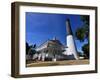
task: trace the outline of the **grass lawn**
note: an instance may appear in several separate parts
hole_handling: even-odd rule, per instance
[[[65,65],[78,65],[85,64],[89,64],[89,60],[87,59],[83,59],[85,60],[72,60],[58,61],[55,62],[51,61],[46,61],[42,62],[42,61],[33,62],[26,64],[26,67],[35,67],[48,66],[52,66]]]

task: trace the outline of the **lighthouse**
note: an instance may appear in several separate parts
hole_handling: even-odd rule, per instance
[[[66,29],[67,33],[66,37],[67,45],[67,49],[66,53],[68,56],[72,56],[73,58],[77,60],[78,58],[77,50],[76,47],[74,39],[73,34],[71,27],[70,20],[68,18],[66,21]]]

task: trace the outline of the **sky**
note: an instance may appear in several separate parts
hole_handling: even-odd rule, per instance
[[[26,12],[26,42],[30,45],[36,44],[38,46],[44,42],[48,40],[50,40],[54,38],[55,37],[59,40],[60,40],[63,45],[67,45],[66,40],[66,33],[67,35],[66,28],[66,20],[69,19],[70,19],[71,26],[73,34],[75,34],[75,29],[76,31],[77,27],[81,27],[81,26],[83,23],[80,18],[80,15],[63,14],[59,14],[43,13],[38,13],[30,12]],[[83,43],[78,40],[75,39],[76,46],[78,51],[82,52],[81,47],[83,45],[88,42],[85,40]]]

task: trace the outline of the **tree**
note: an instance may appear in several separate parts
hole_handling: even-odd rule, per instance
[[[36,52],[36,44],[29,46],[28,54],[31,56],[31,60],[33,56]]]
[[[89,43],[89,16],[81,16],[81,21],[82,19],[83,25],[82,26],[77,28],[75,34],[76,38],[82,42],[84,42],[85,39],[87,39]]]
[[[83,51],[86,59],[90,58],[89,57],[89,44],[86,44],[82,46],[82,49]]]
[[[89,16],[81,16],[81,20],[83,21],[83,27],[85,31],[85,37],[88,41],[89,43],[89,23],[90,25],[89,20]]]
[[[76,33],[76,37],[79,41],[80,39],[80,42],[83,42],[85,38],[85,32],[84,28],[77,28]]]
[[[83,24],[87,24],[89,27],[89,16],[87,15],[83,16],[81,16],[81,20],[85,23]]]
[[[26,41],[26,54],[28,54],[29,48],[30,48],[28,43]]]
[[[78,56],[83,56],[82,52],[78,52],[80,51],[76,52],[78,53]]]
[[[81,16],[81,21],[82,19],[83,25],[82,26],[77,28],[75,34],[76,38],[81,42],[84,42],[85,39],[87,39],[88,43],[83,45],[82,48],[83,53],[84,51],[85,58],[89,58],[89,16]]]

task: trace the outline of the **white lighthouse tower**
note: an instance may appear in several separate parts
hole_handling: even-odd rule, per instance
[[[66,28],[67,34],[66,38],[67,44],[67,52],[66,50],[67,53],[66,54],[70,56],[74,56],[72,57],[77,60],[78,58],[78,56],[76,46],[74,40],[73,33],[71,29],[71,27],[70,20],[68,18],[66,21]]]

